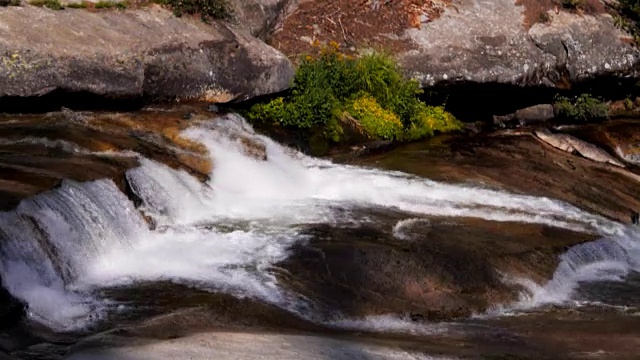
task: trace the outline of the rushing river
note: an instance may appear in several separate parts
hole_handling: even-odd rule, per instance
[[[172,283],[211,293],[224,293],[273,305],[295,316],[315,323],[351,330],[374,330],[380,332],[432,332],[440,330],[402,319],[396,314],[360,319],[337,315],[330,318],[316,310],[315,299],[300,295],[281,284],[273,270],[274,265],[286,259],[292,246],[306,242],[309,236],[302,229],[310,224],[353,227],[378,221],[367,209],[404,214],[403,219],[387,226],[398,239],[410,241],[413,232],[431,216],[454,218],[476,218],[498,223],[503,222],[538,224],[592,234],[601,240],[573,246],[564,254],[551,280],[543,285],[505,273],[505,280],[520,284],[524,289],[519,302],[497,305],[480,317],[519,313],[548,305],[639,306],[640,233],[637,229],[614,222],[553,199],[522,195],[473,186],[445,184],[399,172],[338,164],[305,156],[257,134],[238,115],[229,115],[214,123],[189,129],[183,135],[206,146],[212,158],[213,169],[209,182],[203,183],[184,172],[140,156],[141,166],[128,171],[126,176],[132,191],[141,201],[138,208],[110,179],[82,183],[66,180],[57,188],[23,201],[15,210],[0,214],[0,271],[8,291],[28,304],[30,319],[57,332],[83,331],[107,322],[112,318],[144,306],[144,300],[117,301],[105,295],[105,290],[119,288],[135,289],[139,284]],[[239,133],[254,137],[266,145],[267,161],[248,156],[231,135]],[[152,230],[143,214],[155,222]],[[364,358],[377,358],[375,350],[368,349],[372,355]],[[233,352],[233,342],[229,342],[227,352]],[[334,343],[338,353],[343,343]]]

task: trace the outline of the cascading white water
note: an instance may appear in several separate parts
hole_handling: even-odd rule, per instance
[[[560,263],[551,280],[542,286],[526,279],[510,279],[524,287],[529,291],[522,294],[522,299],[516,303],[505,307],[499,307],[489,313],[510,313],[514,311],[529,309],[549,304],[562,304],[569,301],[573,303],[573,296],[580,283],[598,281],[623,281],[631,271],[640,272],[640,230],[629,228],[614,236],[607,236],[595,241],[574,246],[560,257]]]
[[[127,178],[134,193],[142,199],[142,211],[153,217],[160,226],[151,232],[131,201],[109,179],[80,184],[68,180],[59,188],[22,202],[16,210],[0,214],[2,253],[0,268],[7,287],[15,295],[27,301],[34,317],[57,329],[71,329],[85,324],[98,314],[103,303],[91,293],[96,288],[146,281],[169,280],[216,291],[226,291],[241,296],[253,296],[298,312],[299,300],[279,288],[276,279],[268,270],[271,265],[285,258],[290,245],[304,239],[296,226],[311,223],[356,223],[369,220],[343,214],[362,207],[389,208],[407,213],[407,219],[432,215],[475,217],[488,220],[536,223],[599,234],[611,239],[574,248],[567,254],[555,277],[547,286],[536,289],[543,299],[543,291],[561,295],[557,288],[570,289],[581,277],[573,276],[596,264],[612,264],[629,269],[637,266],[637,256],[629,250],[637,247],[636,234],[615,223],[555,200],[466,186],[443,184],[397,172],[341,165],[304,156],[256,134],[239,115],[227,115],[186,131],[184,135],[205,145],[211,154],[214,167],[210,182],[203,184],[185,172],[141,157],[141,166],[128,172]],[[267,161],[247,155],[243,147],[243,137],[266,145]],[[572,291],[565,291],[561,296],[566,299]]]
[[[32,315],[50,326],[67,328],[82,325],[76,321],[94,312],[87,298],[81,294],[68,291],[78,279],[90,270],[91,265],[113,247],[127,248],[131,245],[130,241],[143,236],[147,231],[142,217],[127,198],[117,188],[111,180],[101,180],[82,184],[65,180],[58,189],[40,194],[31,199],[22,201],[14,211],[0,213],[0,240],[2,244],[0,268],[6,285],[13,294],[28,302]]]

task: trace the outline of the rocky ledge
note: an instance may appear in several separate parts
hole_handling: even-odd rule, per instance
[[[20,7],[0,8],[0,97],[30,97],[44,95],[56,90],[71,92],[86,92],[111,98],[196,99],[223,102],[238,98],[247,98],[280,91],[287,88],[294,71],[286,57],[250,34],[247,29],[259,34],[264,30],[261,21],[269,22],[269,17],[256,14],[241,26],[233,26],[222,22],[204,23],[198,18],[185,17],[177,18],[169,10],[153,5],[137,10],[92,12],[82,9],[69,9],[57,11],[25,5]],[[244,12],[250,12],[251,7],[245,7]]]

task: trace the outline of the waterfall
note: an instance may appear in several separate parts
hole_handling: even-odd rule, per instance
[[[367,221],[352,210],[360,208],[387,208],[407,213],[407,219],[431,216],[472,217],[488,220],[542,224],[602,235],[604,240],[575,247],[563,256],[563,263],[546,289],[567,298],[571,291],[559,292],[557,288],[569,288],[582,277],[583,270],[595,263],[628,268],[637,267],[637,236],[623,226],[559,201],[475,187],[440,183],[398,172],[336,164],[302,155],[254,132],[241,116],[230,114],[187,130],[183,135],[206,146],[214,164],[210,182],[202,183],[187,173],[140,156],[140,166],[127,172],[126,176],[132,191],[143,201],[139,210],[109,179],[83,183],[64,181],[61,186],[24,201],[14,210],[0,214],[0,270],[9,292],[27,302],[32,317],[56,329],[68,330],[86,326],[102,316],[109,304],[98,296],[95,290],[147,281],[169,280],[212,291],[224,291],[240,296],[250,296],[297,312],[302,307],[299,298],[281,289],[268,268],[287,257],[289,246],[306,238],[299,233],[299,225],[314,223],[351,224]],[[248,154],[244,145],[247,139],[266,148],[266,160]],[[406,228],[419,220],[399,223],[395,231],[401,238],[410,233]],[[154,219],[159,226],[151,231],[139,211]]]
[[[59,188],[43,193],[24,201],[13,211],[0,213],[0,236],[2,260],[0,266],[5,283],[9,291],[27,302],[34,317],[52,326],[72,327],[78,325],[79,317],[95,315],[91,299],[86,294],[70,292],[68,286],[84,275],[104,253],[115,247],[129,248],[132,240],[146,233],[144,221],[133,205],[110,179],[83,183],[64,181]]]

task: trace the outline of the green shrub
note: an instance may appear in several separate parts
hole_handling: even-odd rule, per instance
[[[614,24],[623,30],[631,34],[636,45],[640,44],[640,0],[620,0],[616,3],[614,3],[610,6],[617,12],[614,15]]]
[[[111,9],[115,8],[119,10],[125,10],[127,7],[129,5],[125,2],[117,2],[106,0],[102,0],[96,3],[95,4],[95,8],[98,9]]]
[[[78,2],[80,3],[71,3],[67,4],[68,9],[69,8],[76,9],[82,9],[87,8],[87,7],[86,3],[82,2]]]
[[[601,100],[588,94],[583,94],[572,100],[565,97],[557,97],[554,106],[555,111],[557,116],[563,118],[584,121],[607,118],[609,113],[609,106]]]
[[[231,17],[232,13],[232,9],[227,0],[151,0],[156,3],[169,6],[172,9],[175,16],[180,17],[185,14],[193,15],[194,14],[200,14],[202,21],[206,23],[213,19],[227,19]]]
[[[298,129],[312,129],[321,128],[326,138],[337,143],[343,134],[340,123],[348,115],[354,119],[369,137],[380,139],[413,140],[432,135],[436,131],[444,132],[460,128],[460,123],[441,107],[428,107],[417,97],[423,92],[416,81],[406,79],[391,57],[385,54],[372,53],[356,58],[345,55],[338,51],[338,45],[332,42],[326,47],[319,48],[314,56],[308,55],[302,58],[293,80],[291,95],[286,98],[278,98],[266,103],[256,104],[248,111],[247,118],[254,123],[268,123]]]
[[[95,8],[98,9],[109,9],[114,7],[115,5],[115,3],[107,0],[106,1],[102,0],[95,3]]]
[[[634,104],[633,100],[632,100],[628,97],[624,99],[624,104],[625,110],[633,110],[634,108]]]
[[[45,7],[54,10],[63,10],[64,6],[57,0],[32,0],[28,3],[31,5],[39,7]]]
[[[399,118],[394,112],[384,109],[371,95],[364,93],[349,104],[346,111],[354,118],[358,121],[362,128],[369,137],[377,139],[392,140],[400,138],[403,132],[403,125]]]
[[[423,103],[419,105],[419,109],[416,113],[416,117],[412,122],[411,126],[407,129],[404,135],[406,140],[414,140],[434,135],[435,132],[439,132],[444,133],[461,129],[462,125],[460,121],[455,118],[451,113],[447,112],[443,106],[428,106]]]
[[[637,18],[640,17],[640,0],[619,0],[619,2],[621,10],[625,11],[626,12],[630,15],[632,15]]]
[[[15,6],[20,6],[21,4],[21,0],[0,0],[0,7]]]

